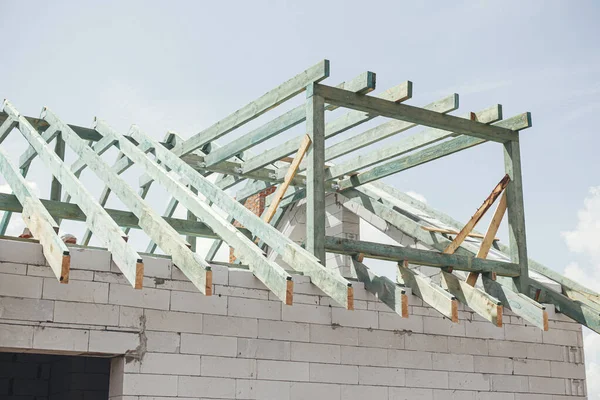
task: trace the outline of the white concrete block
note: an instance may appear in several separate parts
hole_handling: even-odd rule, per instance
[[[290,400],[290,382],[278,381],[256,380],[248,380],[236,379],[236,399],[263,400]]]
[[[578,346],[578,337],[577,332],[573,331],[557,330],[549,330],[542,333],[542,337],[543,343],[548,344],[562,345],[571,346]]]
[[[504,329],[496,326],[488,322],[471,322],[465,321],[466,335],[468,337],[482,338],[486,338],[500,340],[504,340],[505,338]]]
[[[259,320],[258,323],[258,337],[265,339],[286,340],[304,342],[308,342],[310,338],[311,333],[309,333],[309,324],[283,321]],[[316,325],[311,325],[312,330]]]
[[[432,369],[433,362],[432,359],[432,353],[428,352],[419,351],[397,350],[388,350],[388,364],[392,367],[400,367],[408,369]]]
[[[403,318],[399,315],[395,313],[383,312],[379,312],[378,323],[379,321],[379,329],[386,330],[393,330],[406,331],[418,333],[424,333],[424,328],[423,317],[416,315],[409,315],[409,318]]]
[[[341,389],[339,385],[308,382],[292,382],[290,386],[290,400],[322,399],[336,399],[341,398]],[[273,396],[273,400],[278,399]]]
[[[434,400],[433,395],[433,390],[431,389],[405,388],[393,387],[389,387],[389,400]]]
[[[447,353],[433,353],[432,356],[433,368],[431,369],[438,370],[457,371],[464,372],[474,372],[474,359],[472,355],[453,354]]]
[[[214,289],[213,296],[219,295],[230,297],[236,297],[256,299],[265,300],[271,299],[270,296],[272,292],[265,290],[253,289],[241,287],[218,285],[214,285]],[[294,295],[294,302],[298,301],[296,295]],[[272,300],[276,299],[275,295]]]
[[[8,262],[24,264],[39,265],[46,265],[46,261],[43,255],[42,246],[37,243],[16,241],[16,240],[0,239],[0,262]]]
[[[310,381],[313,382],[329,383],[350,384],[358,384],[358,366],[344,365],[326,364],[310,363]]]
[[[110,272],[103,272],[95,271],[93,280],[96,282],[113,283],[122,285],[131,286],[127,280],[124,275],[118,273]],[[145,281],[148,278],[144,278],[143,284],[144,288],[148,286]],[[153,284],[151,287],[155,286]]]
[[[514,374],[517,375],[542,376],[551,376],[550,371],[550,362],[545,360],[537,360],[522,358],[514,358],[513,362]]]
[[[398,331],[385,331],[379,330],[359,329],[359,346],[364,347],[377,347],[393,349],[403,349],[404,347],[406,333]]]
[[[363,348],[359,347],[341,346],[341,363],[347,365],[356,365],[379,366],[388,366],[388,360],[387,356],[388,350],[376,348]]]
[[[166,279],[171,279],[173,263],[171,259],[155,257],[143,256],[144,268],[144,277],[156,277]]]
[[[111,305],[103,304],[69,302],[55,301],[54,321],[58,322],[76,324],[102,325],[109,326],[118,326],[119,322],[119,307]]]
[[[291,361],[303,361],[323,363],[330,363],[339,364],[341,357],[340,345],[305,343],[291,343]]]
[[[181,346],[180,353],[208,355],[225,356],[235,357],[237,353],[237,338],[224,336],[210,335],[203,335],[183,333],[181,335]]]
[[[388,388],[379,386],[364,386],[366,385],[353,386],[343,385],[341,388],[341,398],[347,400],[363,400],[367,398],[371,400],[388,400]]]
[[[124,306],[119,306],[119,326],[128,328],[141,329],[144,318],[144,310],[141,308],[130,307]]]
[[[105,250],[101,250],[85,248],[70,247],[71,263],[71,268],[76,269],[96,271],[102,271],[106,272],[110,271],[111,265],[111,253]]]
[[[227,297],[215,295],[211,296],[206,296],[199,292],[193,292],[171,291],[171,302],[170,304],[171,310],[188,312],[212,314],[227,315]]]
[[[0,346],[6,348],[13,348],[28,349],[33,346],[33,341],[34,327],[23,325],[16,325],[0,324]]]
[[[478,356],[474,356],[473,360],[474,362],[474,372],[482,373],[495,374],[512,374],[514,370],[513,365],[513,358],[498,357]]]
[[[178,376],[178,396],[188,396],[196,398],[201,394],[202,398],[211,399],[215,399],[219,398],[226,399],[234,399],[236,391],[236,382],[234,379],[224,378],[202,377],[184,376]]]
[[[416,370],[408,369],[406,371],[406,386],[410,387],[425,388],[436,388],[447,389],[449,384],[449,377],[448,372],[442,371]]]
[[[561,361],[565,360],[565,354],[564,347],[555,345],[539,344],[527,344],[527,358],[534,359],[546,360],[557,361]]]
[[[37,327],[34,329],[33,342],[33,347],[37,350],[59,350],[79,352],[84,352],[88,351],[88,344],[90,332],[88,330],[74,329],[64,329],[45,327]]]
[[[33,321],[53,321],[54,301],[26,298],[4,297],[0,297],[0,319],[9,319]]]
[[[453,390],[435,389],[433,392],[434,400],[476,400],[477,392],[471,391],[457,390]]]
[[[44,278],[43,298],[47,299],[68,301],[75,302],[102,303],[108,303],[108,298],[109,284],[98,282],[74,281],[67,284],[61,284],[54,278]]]
[[[140,339],[139,334],[130,332],[112,331],[99,331],[91,330],[89,337],[89,351],[93,352],[111,354],[124,354],[129,351],[135,351],[140,344]]]
[[[476,400],[512,400],[519,399],[519,397],[515,397],[515,394],[510,393],[488,392],[476,392]],[[543,400],[545,399],[537,399],[533,397],[529,398],[530,397],[524,397],[520,400]],[[551,398],[546,400],[552,400]],[[523,395],[526,396],[531,396],[529,395]],[[519,396],[519,394],[516,395]]]
[[[301,362],[282,361],[262,360],[257,360],[257,379],[266,380],[300,381],[309,381],[309,363]]]
[[[529,392],[529,379],[527,376],[507,375],[491,375],[491,391],[500,392]]]
[[[488,355],[488,341],[484,339],[469,338],[457,337],[448,337],[448,342],[449,352],[455,354]]]
[[[376,329],[378,326],[378,312],[366,310],[349,310],[342,308],[332,308],[332,321],[334,324],[338,324],[342,326],[349,327],[367,328]]]
[[[173,354],[159,353],[151,353],[147,352],[144,356],[141,363],[140,370],[141,373],[151,374],[172,375],[183,375],[200,376],[200,356],[194,355]]]
[[[284,360],[291,360],[291,347],[289,342],[274,340],[237,338],[237,357],[259,359]],[[295,344],[302,344],[300,343],[292,343]]]
[[[258,320],[251,318],[245,318],[211,315],[204,315],[203,322],[203,333],[208,334],[242,337],[256,338],[258,334]]]
[[[176,353],[179,353],[181,336],[186,335],[186,334],[179,335],[179,333],[169,332],[145,331],[146,339],[146,350],[149,352]]]
[[[354,328],[342,327],[334,325],[322,325],[312,324],[310,327],[310,341],[314,343],[318,343],[335,344],[355,346],[359,346],[359,328]]]
[[[208,356],[202,356],[201,367],[201,376],[209,376],[231,378],[245,378],[252,379],[256,378],[257,360],[253,359],[239,358],[231,358]]]
[[[488,343],[489,356],[509,357],[521,357],[525,354],[527,354],[527,348],[528,344],[521,342],[514,342],[498,340],[490,340]]]
[[[249,288],[263,290],[269,290],[258,278],[257,279],[251,271],[244,270],[238,269],[231,269],[229,272],[229,286]]]
[[[0,262],[0,274],[9,274],[26,275],[27,273],[27,266],[26,264],[22,264],[9,262]]]
[[[332,308],[328,307],[299,304],[295,304],[291,306],[282,307],[282,320],[287,321],[330,325],[332,322]]]
[[[527,342],[531,342],[542,343],[542,335],[543,331],[539,328],[534,326],[527,326],[519,325],[507,324],[504,325],[505,335],[506,340]]]
[[[112,305],[113,304],[151,309],[165,310],[169,310],[170,298],[170,291],[149,288],[145,287],[139,291],[130,286],[115,284],[110,284],[109,298]]]
[[[581,363],[577,364],[573,363],[557,362],[550,362],[551,377],[563,378],[586,379],[585,370],[585,365]]]
[[[466,331],[465,326],[469,322],[454,323],[450,320],[446,318],[431,317],[423,316],[424,328],[424,333],[430,334],[452,336],[466,336]]]
[[[562,395],[566,394],[566,383],[565,379],[550,378],[542,377],[529,377],[529,391],[534,393],[547,394],[553,394]]]
[[[146,324],[146,329],[151,330],[175,332],[202,333],[203,315],[171,311],[145,310]]]
[[[142,395],[161,396],[177,396],[178,388],[178,376],[143,374],[138,374],[126,373],[123,377],[123,394],[127,395],[144,396]]]
[[[278,301],[274,301],[251,299],[247,299],[235,297],[230,297],[228,303],[228,312],[229,316],[277,320],[281,320],[282,306],[282,302]]]
[[[387,386],[405,386],[405,373],[404,369],[398,368],[377,367],[359,366],[359,384],[362,385]]]
[[[0,295],[8,297],[17,297],[38,299],[42,297],[42,292],[43,278],[9,274],[2,274],[0,277]]]
[[[450,389],[478,391],[489,391],[491,386],[489,375],[478,373],[460,372],[456,372],[450,371],[449,374],[449,381],[448,381]]]
[[[448,337],[444,336],[430,335],[413,333],[413,334],[405,336],[405,348],[408,350],[430,351],[433,352],[448,352]]]

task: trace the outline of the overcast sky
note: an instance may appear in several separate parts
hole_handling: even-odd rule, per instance
[[[48,106],[67,122],[88,127],[96,115],[123,132],[134,122],[159,139],[171,128],[187,138],[323,58],[331,60],[331,77],[326,82],[333,85],[369,70],[377,73],[378,91],[411,79],[415,92],[408,104],[423,105],[455,92],[461,94],[458,115],[501,103],[505,118],[526,111],[532,112],[534,126],[521,134],[528,247],[530,256],[558,271],[565,272],[593,289],[600,290],[600,142],[594,120],[600,111],[600,4],[590,1],[415,2],[307,1],[292,2],[244,1],[235,2],[171,1],[26,2],[0,1],[0,26],[4,35],[0,68],[0,96],[8,99],[24,114],[37,116],[43,106]],[[486,144],[386,179],[388,183],[421,196],[431,205],[465,222],[504,173],[501,146]],[[600,336],[585,335],[590,399],[600,399]],[[44,197],[50,189],[42,166],[35,166],[30,175]],[[2,146],[17,158],[25,144],[14,134]],[[157,192],[150,201],[163,207],[168,200],[165,192]],[[506,239],[506,229],[503,225],[499,237]],[[17,220],[11,229],[21,230]]]

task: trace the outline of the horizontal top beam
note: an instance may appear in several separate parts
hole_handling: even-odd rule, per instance
[[[316,94],[324,97],[326,101],[337,105],[378,115],[454,132],[496,142],[518,141],[518,134],[512,130],[496,126],[486,125],[482,123],[454,116],[441,114],[430,110],[404,104],[400,104],[370,96],[366,96],[324,85],[316,84],[313,89]]]

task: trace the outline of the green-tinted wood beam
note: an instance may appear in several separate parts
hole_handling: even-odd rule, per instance
[[[92,129],[84,127],[73,125],[69,125],[73,130],[78,135],[85,140],[98,141],[102,139],[102,136]],[[23,116],[38,132],[43,132],[50,126],[47,122],[41,119],[33,117]],[[0,124],[5,122],[8,116],[5,112],[0,112]]]
[[[163,214],[163,218],[166,220],[167,218],[171,218],[176,210],[179,203],[179,202],[176,198],[171,197]],[[150,240],[148,244],[146,249],[146,253],[148,253],[152,254],[156,251],[157,245],[154,241]],[[187,240],[189,244],[189,234],[187,238],[186,236],[186,242]]]
[[[469,256],[453,254],[445,254],[432,251],[401,246],[391,245],[365,241],[360,241],[326,236],[325,241],[325,247],[328,252],[343,254],[363,254],[364,257],[393,261],[409,260],[411,264],[423,265],[442,268],[448,266],[458,270],[473,272],[495,272],[499,275],[513,277],[519,274],[519,266],[516,264],[493,260],[482,259]]]
[[[394,143],[388,144],[363,155],[363,154],[337,165],[331,166],[326,173],[328,179],[332,179],[350,174],[364,168],[379,164],[393,158],[421,148],[436,142],[446,139],[455,135],[455,133],[432,128],[408,137],[403,138]],[[496,122],[502,118],[500,105],[496,105],[475,114],[478,121],[486,124]],[[389,121],[394,123],[405,124],[415,126],[414,124],[408,124],[402,121]],[[354,143],[354,138],[350,138],[346,143]],[[468,114],[462,118],[470,118],[472,114]]]
[[[243,172],[248,173],[295,153],[300,145],[303,136],[299,136],[289,140],[285,143],[263,152],[257,156],[247,159],[243,166]],[[329,139],[341,133],[370,120],[377,116],[358,111],[351,111],[325,125],[325,138]],[[382,92],[375,97],[396,102],[404,101],[412,97],[412,83],[408,81]]]
[[[476,121],[468,120],[454,116],[442,114],[421,108],[392,102],[374,97],[356,94],[345,90],[315,83],[315,94],[324,97],[326,101],[344,107],[391,118],[458,133],[492,141],[501,142],[518,139],[517,133],[508,129],[498,126],[489,126]]]
[[[70,254],[68,249],[65,244],[58,235],[58,225],[47,211],[14,165],[10,161],[8,154],[0,147],[0,175],[2,175],[23,207],[22,216],[25,224],[32,233],[34,238],[38,240],[42,246],[43,253],[54,274],[60,283],[67,283],[69,279],[70,259]]]
[[[54,176],[52,179],[51,185],[50,200],[59,201],[61,200],[62,188],[60,183]],[[55,146],[54,150],[60,159],[64,161],[65,155],[65,143],[60,134],[56,138]]]
[[[187,235],[189,236],[186,236],[186,240],[190,245],[190,249],[194,252],[196,252],[197,248],[196,247],[197,243],[196,236],[191,235]],[[191,221],[197,221],[196,217],[192,212],[188,210],[187,213],[187,219]],[[196,197],[197,199],[198,192],[195,188],[191,187],[188,187],[189,189]],[[210,203],[209,206],[210,208]]]
[[[128,281],[136,288],[141,288],[143,277],[143,263],[141,257],[123,239],[124,233],[101,206],[96,202],[91,194],[78,180],[72,172],[52,150],[31,124],[6,100],[3,105],[3,110],[19,121],[19,130],[28,142],[34,148],[40,159],[46,166],[52,175],[57,178],[62,185],[64,190],[69,193],[87,217],[86,223],[109,249],[116,264],[121,270]],[[64,140],[68,143],[73,138],[82,143],[83,147],[89,149],[85,143],[67,126],[57,122],[55,126],[61,133]]]
[[[364,284],[365,290],[377,296],[379,300],[385,304],[396,313],[404,318],[408,318],[408,298],[405,288],[395,283],[387,277],[378,275],[372,272],[367,266],[360,262],[356,258],[352,258],[353,268],[356,273],[357,279]]]
[[[3,143],[3,142],[13,129],[17,126],[18,122],[16,121],[12,118],[9,117],[4,119],[0,126],[0,144]]]
[[[215,212],[207,203],[202,200],[191,190],[167,173],[154,161],[149,158],[124,136],[119,136],[101,120],[95,128],[106,137],[113,137],[118,140],[121,151],[138,166],[144,169],[146,173],[162,186],[186,208],[202,221],[213,229],[221,238],[229,243],[235,249],[237,257],[250,267],[255,276],[260,280],[277,296],[287,304],[292,304],[292,292],[293,284],[291,276],[282,268],[273,262],[269,261],[255,244]],[[136,133],[136,140],[141,143],[148,137],[137,128]]]
[[[348,308],[353,308],[353,294],[351,284],[333,271],[327,269],[320,264],[318,259],[268,224],[264,223],[261,219],[220,189],[206,178],[197,173],[194,169],[181,160],[177,155],[163,147],[152,138],[146,135],[142,136],[138,134],[134,139],[142,145],[153,147],[157,158],[161,163],[175,172],[186,183],[196,188],[204,196],[215,204],[232,218],[238,221],[256,236],[261,239],[280,255],[287,264],[311,277],[312,282],[337,302]]]
[[[306,206],[306,249],[325,265],[325,224],[326,220],[325,209],[325,186],[324,171],[325,135],[324,128],[325,124],[324,105],[324,98],[313,93],[314,86],[310,85],[307,89],[306,112],[306,135],[310,140],[311,144],[306,154],[307,167],[306,184],[307,201]]]
[[[319,82],[329,76],[329,60],[323,60],[312,67],[299,74],[272,90],[206,129],[186,140],[181,148],[177,150],[177,156],[185,155],[194,151],[228,133],[261,115],[305,90],[306,86],[312,82]]]
[[[218,149],[211,151],[206,158],[206,165],[210,166],[226,160],[283,132],[305,121],[306,117],[306,111],[304,106],[299,106],[242,136]],[[375,88],[375,74],[372,72],[366,72],[351,80],[338,85],[337,87],[363,94],[370,92]],[[325,109],[331,110],[335,109],[335,106],[330,106]]]
[[[344,190],[348,188],[360,186],[417,166],[455,153],[486,142],[486,140],[468,136],[460,136],[458,137],[441,143],[380,165],[354,176],[344,179],[339,182],[339,190]],[[520,130],[530,126],[530,120],[529,113],[525,113],[507,120],[499,122],[490,126],[521,126]]]
[[[529,277],[528,271],[525,222],[523,198],[522,177],[521,169],[520,146],[518,141],[513,141],[504,144],[504,149],[505,171],[509,175],[511,180],[506,189],[507,201],[507,209],[510,255],[511,260],[515,263],[519,264],[521,268],[520,277],[513,279],[521,293],[528,293]]]

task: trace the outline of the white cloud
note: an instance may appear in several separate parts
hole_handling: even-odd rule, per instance
[[[588,262],[582,263],[573,262],[567,265],[564,272],[566,276],[594,290],[600,289],[600,243],[598,239],[600,235],[600,187],[592,187],[584,201],[583,208],[578,211],[576,228],[571,231],[562,232],[562,235],[568,247],[572,252],[582,254]],[[586,360],[586,372],[589,398],[593,400],[600,400],[600,335],[585,329],[584,336],[584,344]]]
[[[406,194],[423,203],[427,203],[427,200],[424,195],[421,194],[413,191],[407,191]]]

